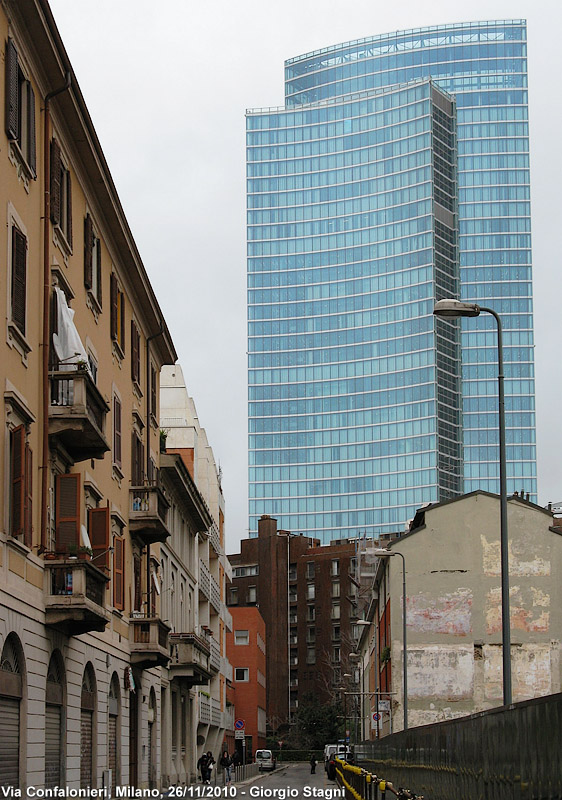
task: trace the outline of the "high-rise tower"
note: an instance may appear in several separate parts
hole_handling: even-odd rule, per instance
[[[460,421],[455,407],[457,350],[451,333],[439,350],[439,331],[430,320],[434,298],[455,293],[455,273],[438,268],[446,257],[451,264],[460,248],[460,297],[493,306],[502,316],[505,333],[508,489],[536,493],[526,56],[526,29],[523,21],[460,24],[402,32],[331,47],[286,61],[286,108],[248,113],[250,530],[261,513],[274,513],[284,527],[326,539],[396,530],[421,503],[473,488],[498,490],[497,365],[494,330],[484,318],[462,324],[464,447],[464,482],[452,479],[462,460],[454,444]],[[409,116],[429,78],[457,99],[456,123],[448,133],[458,137],[459,226],[444,227],[437,210],[448,206],[440,194],[452,160],[432,130],[436,116],[428,106],[415,117]],[[386,110],[385,121],[373,122],[377,100]],[[448,386],[436,371],[441,365],[452,377]]]

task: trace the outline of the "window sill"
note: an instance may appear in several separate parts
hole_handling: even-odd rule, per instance
[[[113,339],[112,342],[112,350],[113,354],[117,359],[120,366],[124,358],[125,356],[120,344],[117,340]]]
[[[119,465],[113,463],[112,468],[112,475],[113,479],[117,481],[120,487],[122,481],[124,477],[124,474],[121,469]]]
[[[13,322],[8,322],[7,342],[9,346],[17,350],[22,357],[22,361],[27,367],[27,356],[32,350],[32,348],[25,336]]]
[[[68,266],[68,259],[72,254],[72,247],[68,241],[61,227],[56,225],[53,230],[53,240],[55,245],[62,253],[64,261]]]
[[[86,292],[86,303],[89,308],[97,321],[99,317],[102,312],[102,307],[99,301],[91,290],[88,289]]]
[[[17,538],[16,538],[11,535],[7,535],[6,542],[7,546],[17,551],[26,557],[32,553],[31,548],[30,548]]]
[[[139,384],[136,380],[133,380],[132,385],[133,391],[137,398],[137,399],[141,400],[143,396],[143,393]]]
[[[37,176],[35,172],[30,167],[17,141],[9,141],[9,159],[13,166],[17,169],[18,175],[18,179],[22,181],[26,192],[30,191],[30,180],[36,180]]]

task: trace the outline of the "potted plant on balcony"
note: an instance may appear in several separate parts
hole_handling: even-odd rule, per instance
[[[85,546],[81,546],[78,551],[78,558],[82,560],[91,560],[93,555],[93,551],[91,547]]]
[[[78,546],[75,544],[70,544],[68,547],[68,557],[71,559],[76,559],[78,556]]]

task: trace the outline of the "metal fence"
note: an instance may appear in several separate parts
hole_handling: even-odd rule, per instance
[[[396,787],[405,787],[429,800],[475,800],[560,800],[562,796],[562,693],[427,726],[409,729],[375,741],[356,746],[356,763],[369,772],[382,775]]]

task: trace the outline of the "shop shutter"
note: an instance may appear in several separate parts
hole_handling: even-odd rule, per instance
[[[78,547],[80,540],[79,536],[80,530],[80,474],[66,474],[56,476],[56,551],[62,553],[68,552],[70,545]]]
[[[91,788],[92,784],[92,765],[93,751],[92,747],[93,741],[93,712],[86,710],[81,710],[81,729],[80,752],[80,788]]]
[[[51,788],[60,785],[61,777],[61,765],[60,761],[61,749],[61,707],[57,705],[46,704],[45,729],[45,788]]]
[[[112,781],[111,785],[112,791],[112,796],[115,796],[117,765],[117,716],[110,714],[109,717],[109,768],[112,772]]]
[[[20,714],[20,700],[18,699],[0,696],[0,719],[2,723],[0,727],[0,787],[19,787],[19,746]]]

